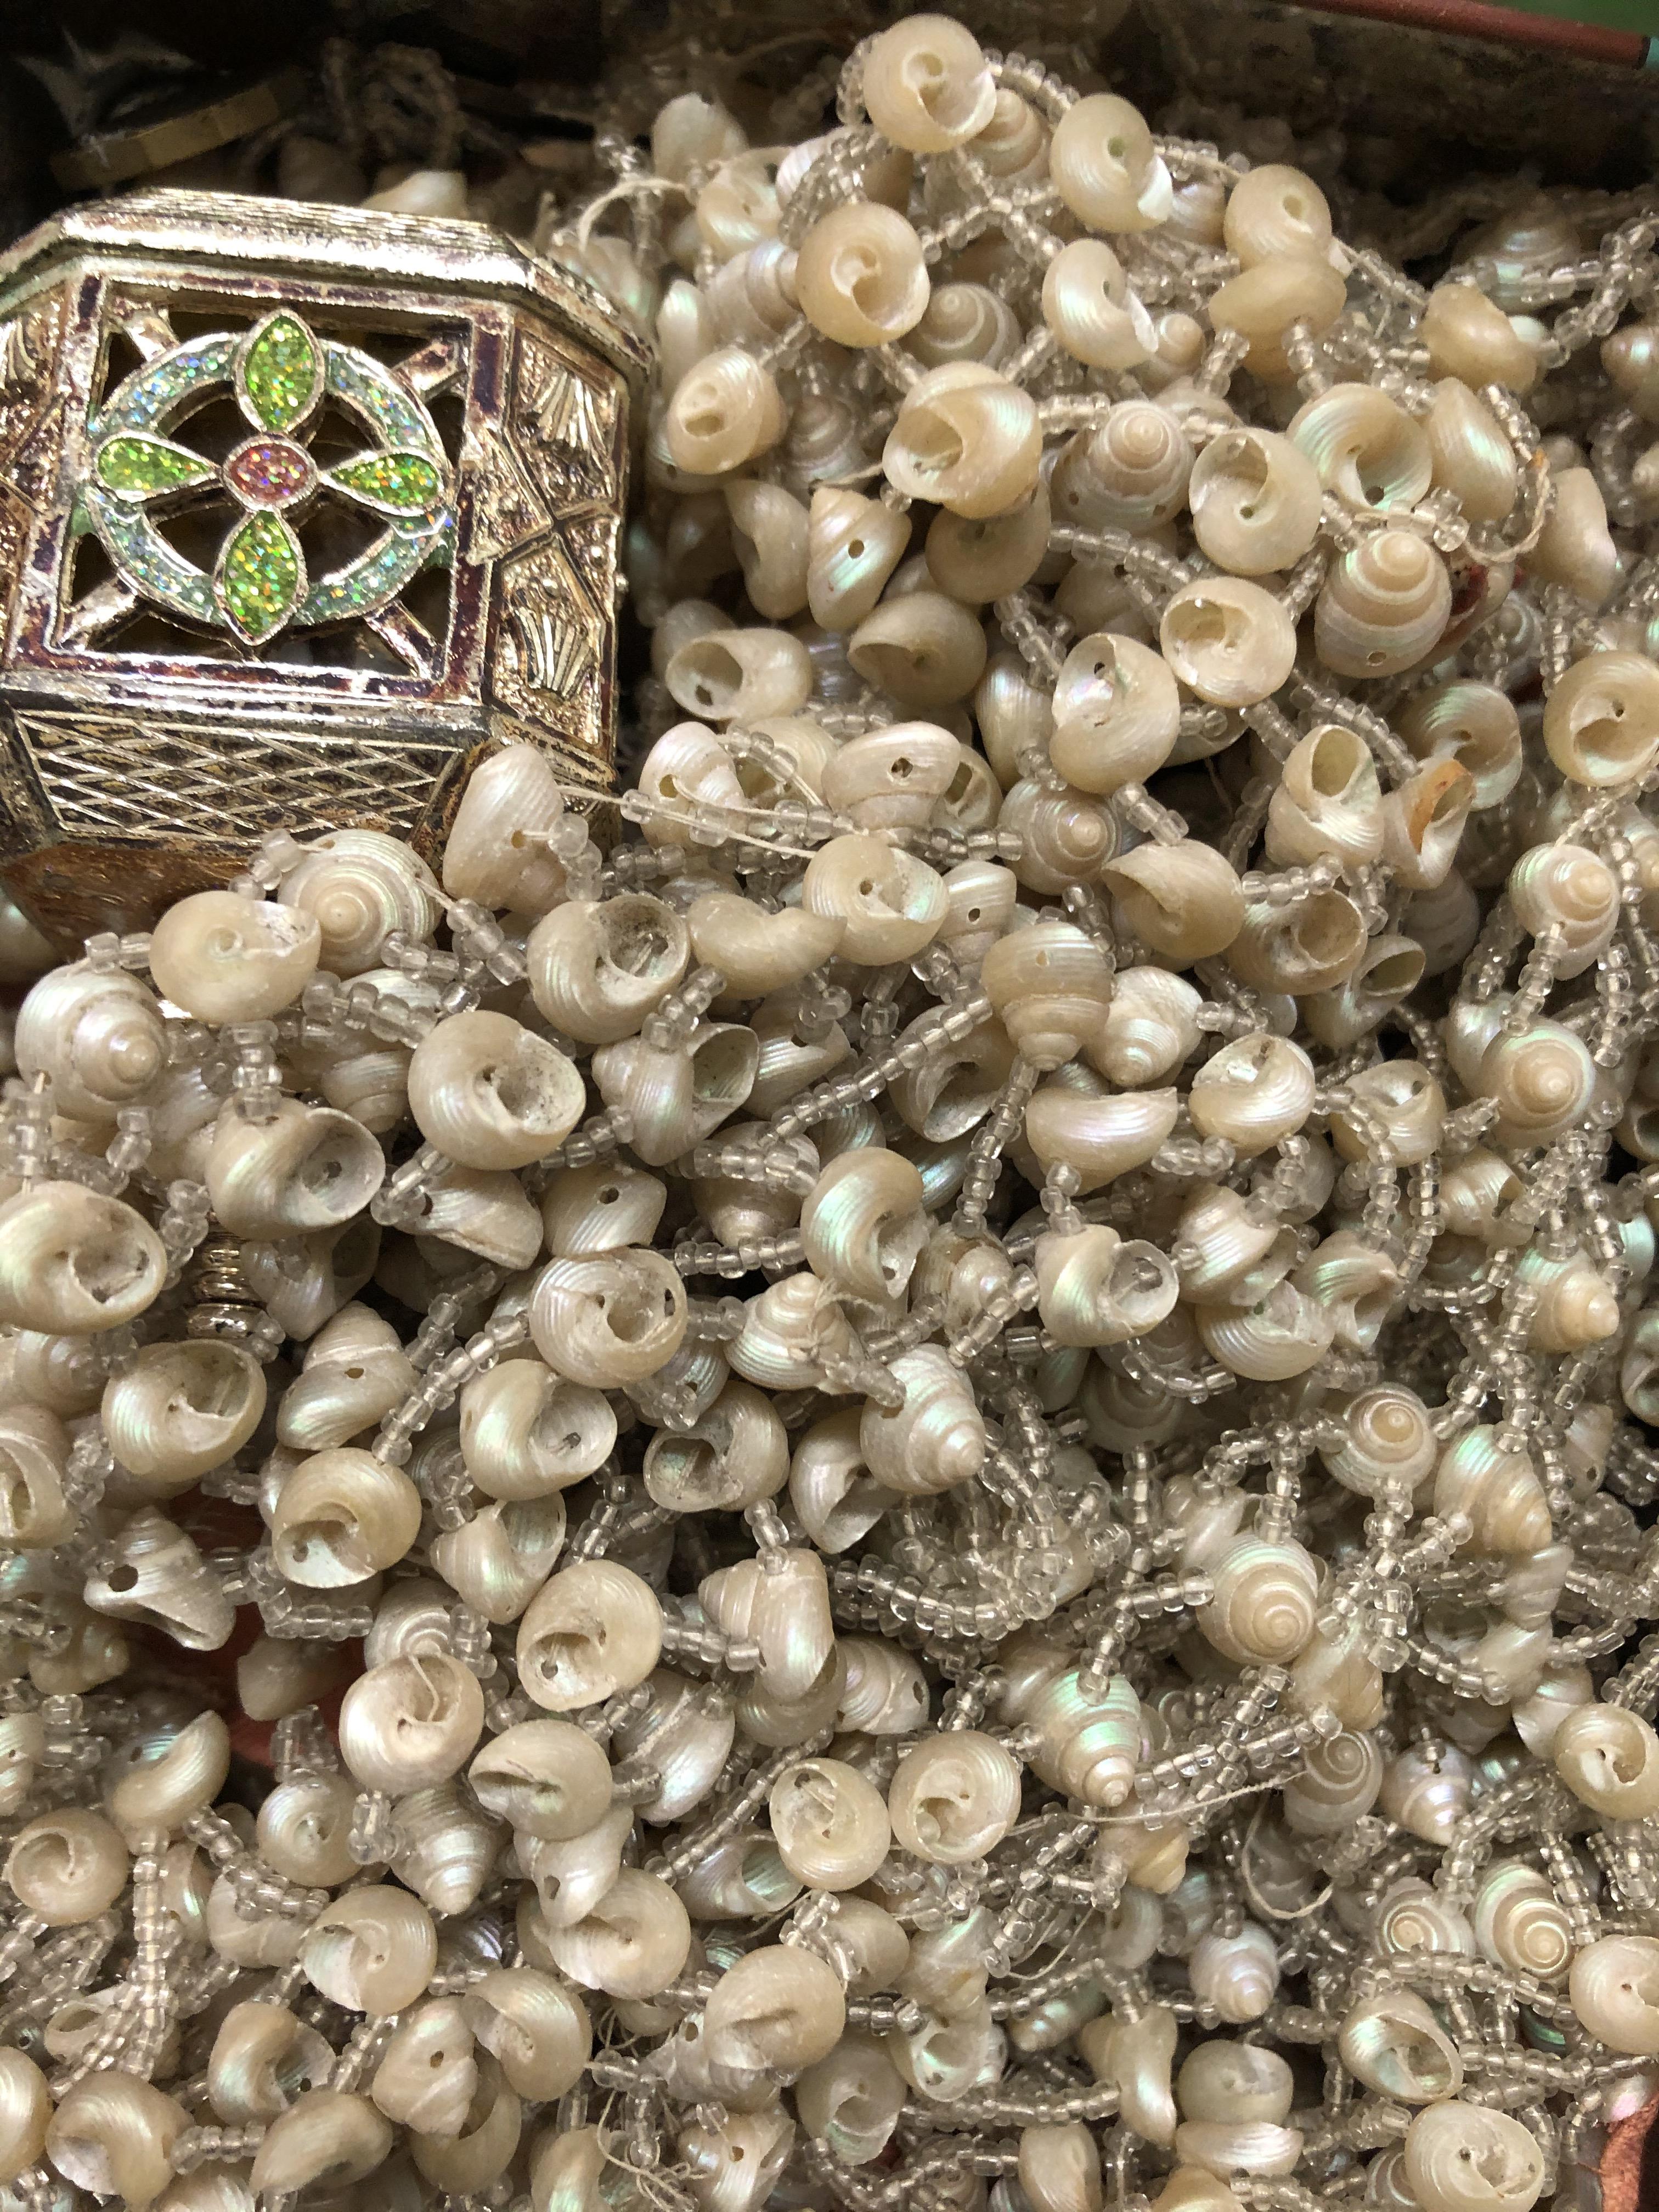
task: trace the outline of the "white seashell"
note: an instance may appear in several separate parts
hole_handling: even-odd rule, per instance
[[[1224,2021],[1237,2025],[1262,2016],[1272,2002],[1280,1978],[1278,1955],[1271,1935],[1259,1924],[1246,1920],[1238,1935],[1231,1937],[1212,1932],[1200,1939],[1188,1960],[1188,1973],[1194,1996],[1213,2005]]]
[[[1511,1973],[1556,1982],[1566,1972],[1574,1955],[1574,1943],[1570,1922],[1547,1875],[1517,1861],[1495,1862],[1485,1870],[1475,1895],[1472,1917],[1477,1943],[1485,1957]]]
[[[536,1703],[556,1714],[594,1704],[646,1680],[658,1663],[662,1636],[662,1609],[649,1586],[616,1561],[583,1559],[556,1572],[540,1589],[520,1622],[517,1650],[521,1685]]]
[[[1349,2010],[1340,2032],[1339,2048],[1344,2065],[1366,2087],[1382,2094],[1412,2104],[1427,2105],[1457,2094],[1462,2084],[1463,2065],[1456,2049],[1441,2029],[1428,2005],[1412,1990],[1395,1990],[1363,1998]]]
[[[1340,724],[1325,724],[1300,740],[1285,760],[1269,807],[1267,839],[1269,856],[1280,865],[1312,862],[1329,854],[1347,866],[1364,866],[1378,858],[1383,845],[1382,800],[1375,763],[1369,747],[1356,732]]]
[[[575,1066],[550,1044],[504,1014],[474,1010],[441,1020],[415,1048],[407,1074],[410,1111],[423,1136],[449,1158],[473,1170],[491,1170],[523,1167],[555,1149],[580,1118],[586,1103],[586,1090]]]
[[[1544,2186],[1544,2155],[1534,2136],[1522,2123],[1505,2113],[1452,2098],[1431,2105],[1415,2117],[1405,2141],[1403,2160],[1406,2178],[1424,2212],[1528,2212]]]
[[[746,1382],[728,1379],[710,1406],[686,1427],[659,1431],[646,1449],[642,1471],[647,1495],[675,1513],[742,1510],[775,1494],[783,1486],[788,1466],[787,1435],[769,1400]]]
[[[1174,672],[1160,655],[1131,640],[1102,631],[1084,638],[1069,653],[1057,678],[1053,705],[1054,724],[1049,751],[1055,769],[1079,789],[1095,793],[1110,793],[1127,782],[1143,782],[1167,761],[1179,730],[1180,701]]]
[[[971,1389],[939,1346],[925,1344],[891,1360],[888,1370],[905,1393],[902,1406],[890,1410],[872,1401],[867,1402],[860,1423],[859,1441],[871,1474],[886,1488],[908,1495],[932,1495],[972,1479],[982,1466],[986,1449],[986,1428]]]
[[[1113,529],[1147,532],[1173,519],[1186,502],[1194,455],[1176,416],[1168,407],[1149,400],[1126,400],[1112,404],[1097,427],[1078,434],[1061,452],[1054,467],[1052,489],[1054,512],[1060,520],[1086,530]]]
[[[752,1642],[759,1653],[757,1670],[763,1688],[785,1699],[803,1698],[817,1681],[835,1645],[823,1564],[815,1553],[781,1547],[769,1553],[765,1562],[747,1559],[705,1577],[699,1585],[698,1598],[711,1623],[730,1639]]]
[[[564,813],[564,802],[550,757],[532,744],[512,743],[501,745],[473,769],[448,833],[442,866],[443,888],[452,899],[468,899],[485,907],[534,915],[545,914],[562,894],[566,879],[563,864],[543,840]]]
[[[1392,1819],[1427,1841],[1443,1844],[1451,1839],[1458,1821],[1468,1808],[1473,1786],[1473,1770],[1468,1759],[1452,1745],[1431,1745],[1401,1753],[1386,1767],[1381,1794],[1382,1808]]]
[[[1322,483],[1316,465],[1293,440],[1257,428],[1227,429],[1207,444],[1193,464],[1188,492],[1194,532],[1201,550],[1221,568],[1237,575],[1257,576],[1292,568],[1314,543],[1321,516]]]
[[[1395,528],[1377,531],[1339,556],[1322,585],[1315,609],[1315,647],[1321,662],[1337,675],[1376,678],[1398,674],[1428,657],[1448,625],[1452,606],[1451,582],[1443,559],[1426,541],[1411,531]]]
[[[205,1166],[205,1180],[214,1212],[226,1229],[240,1236],[267,1239],[343,1227],[368,1204],[384,1180],[386,1162],[380,1146],[365,1129],[349,1115],[283,1097],[275,1101],[265,1121],[245,1119],[232,1103],[221,1113]]]
[[[852,630],[871,613],[909,542],[908,519],[881,502],[852,490],[827,485],[813,489],[808,522],[807,593],[812,620],[831,631]]]
[[[562,1498],[551,1497],[490,1503],[461,1528],[442,1532],[431,1540],[431,1562],[466,1604],[494,1624],[518,1619],[550,1573],[563,1544],[567,1516]]]
[[[17,1012],[13,1042],[17,1073],[27,1081],[43,1075],[50,1081],[54,1107],[62,1115],[101,1125],[114,1123],[118,1112],[146,1093],[166,1066],[166,1025],[156,997],[137,978],[119,969],[106,970],[78,964],[54,969],[31,988]]]
[[[1613,2051],[1646,2057],[1659,2055],[1659,1941],[1640,1935],[1616,1935],[1593,1941],[1577,1951],[1572,1961],[1568,1988],[1572,2007],[1585,2031]]]
[[[1028,497],[1037,481],[1042,439],[1035,403],[1027,392],[980,362],[956,362],[927,372],[907,391],[882,456],[888,481],[913,498],[933,501],[957,514],[975,518],[999,514]]]
[[[148,1309],[162,1288],[168,1263],[159,1236],[134,1208],[73,1182],[37,1182],[0,1202],[0,1325],[50,1335],[79,1336],[124,1327]]]
[[[152,1507],[144,1507],[127,1519],[112,1537],[110,1559],[100,1572],[88,1577],[82,1593],[86,1605],[95,1613],[158,1628],[189,1650],[216,1650],[228,1639],[234,1625],[234,1611],[218,1576],[188,1535]]]
[[[887,1804],[895,1837],[903,1848],[929,1863],[950,1865],[983,1856],[1012,1827],[1020,1809],[1019,1768],[1012,1756],[990,1737],[966,1729],[922,1737],[903,1753],[890,1787]]]
[[[386,938],[395,931],[416,942],[429,936],[440,910],[439,888],[423,861],[404,842],[374,830],[346,830],[331,832],[306,848],[305,855],[284,878],[276,896],[281,908],[314,921],[320,935],[319,965],[338,976],[349,977],[381,965]]]
[[[1046,1328],[1058,1344],[1097,1346],[1129,1340],[1156,1327],[1173,1308],[1179,1292],[1174,1267],[1156,1246],[1143,1241],[1126,1242],[1110,1227],[1095,1224],[1073,1235],[1048,1234],[1038,1238],[1033,1257],[1039,1285],[1038,1307]]]
[[[1156,227],[1168,217],[1173,203],[1173,189],[1168,170],[1156,150],[1145,118],[1128,101],[1111,94],[1096,94],[1077,100],[1065,111],[1054,131],[1049,149],[1049,173],[1063,202],[1086,226],[1110,232],[1134,232]]]

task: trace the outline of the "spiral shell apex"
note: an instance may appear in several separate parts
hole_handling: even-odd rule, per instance
[[[1245,1535],[1231,1546],[1210,1570],[1214,1595],[1196,1615],[1200,1631],[1216,1649],[1241,1664],[1287,1663],[1304,1648],[1312,1635],[1317,1614],[1318,1573],[1312,1558],[1293,1540],[1276,1543]]]
[[[1451,582],[1443,561],[1430,544],[1411,531],[1392,529],[1377,532],[1340,556],[1321,587],[1315,611],[1315,646],[1321,662],[1338,675],[1375,678],[1402,672],[1426,657],[1445,630],[1452,608]]]
[[[50,1079],[58,1111],[98,1123],[112,1123],[119,1109],[141,1097],[161,1072],[167,1058],[166,1026],[155,996],[137,978],[119,969],[107,971],[77,966],[57,969],[33,986],[18,1011],[13,1043],[18,1071],[26,1080],[42,1074]]]
[[[1570,1923],[1547,1875],[1519,1862],[1511,1861],[1489,1865],[1476,1892],[1472,1918],[1476,1941],[1484,1955],[1507,1971],[1547,1981],[1557,1981],[1567,1972],[1575,1951]]]

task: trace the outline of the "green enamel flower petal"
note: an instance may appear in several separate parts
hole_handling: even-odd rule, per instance
[[[421,515],[428,512],[440,497],[443,484],[439,469],[428,457],[405,449],[364,453],[339,465],[326,472],[325,482],[342,493],[380,512],[398,515]]]
[[[167,441],[140,434],[121,434],[106,439],[96,452],[94,467],[94,480],[103,489],[124,499],[146,499],[161,494],[192,487],[212,480],[217,473],[210,463],[187,449]]]
[[[278,434],[289,434],[311,413],[322,388],[325,365],[320,349],[301,319],[285,310],[271,314],[251,333],[237,365],[237,384],[246,413],[260,427]]]
[[[216,596],[231,627],[250,644],[261,644],[284,624],[306,583],[302,551],[293,531],[280,514],[266,511],[252,514],[225,541],[215,580]]]

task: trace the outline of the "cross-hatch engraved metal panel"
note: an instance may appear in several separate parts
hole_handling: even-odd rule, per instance
[[[16,726],[42,787],[65,834],[155,837],[164,832],[219,845],[244,846],[280,827],[302,834],[330,829],[345,818],[405,835],[417,826],[437,781],[453,757],[451,746],[279,734],[240,727],[204,730],[157,722],[19,715]]]

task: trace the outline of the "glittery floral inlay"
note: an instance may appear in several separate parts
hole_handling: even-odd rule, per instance
[[[247,645],[261,645],[283,629],[368,616],[386,606],[429,560],[444,558],[452,532],[447,465],[427,409],[393,371],[365,352],[314,333],[295,311],[280,308],[244,334],[222,333],[180,344],[133,371],[89,422],[93,466],[82,494],[83,512],[129,586],[179,617],[228,630]],[[354,562],[309,579],[298,530],[315,501],[331,495],[384,519],[386,528]],[[194,566],[156,529],[151,507],[228,494],[239,508],[210,576]],[[168,434],[227,380],[254,434],[220,465]],[[306,443],[314,434],[328,398],[373,440],[368,449],[320,471]]]

